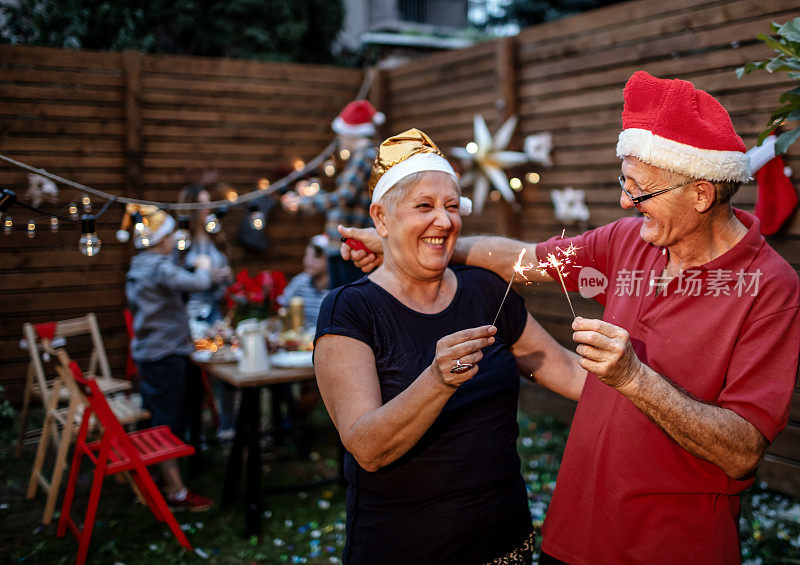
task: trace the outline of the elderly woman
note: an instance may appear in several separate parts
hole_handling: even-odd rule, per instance
[[[495,325],[491,324],[507,286],[500,277],[477,267],[447,267],[461,228],[459,187],[453,169],[425,133],[413,129],[384,141],[372,169],[370,213],[385,246],[383,266],[359,281],[332,291],[323,303],[318,322],[314,364],[322,397],[346,449],[345,472],[347,483],[347,540],[343,560],[349,564],[530,563],[534,536],[516,446],[519,373],[533,374],[548,387],[576,400],[586,379],[574,354],[560,347],[528,314],[519,295],[510,294]]]

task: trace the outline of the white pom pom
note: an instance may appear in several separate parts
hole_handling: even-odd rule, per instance
[[[386,117],[384,113],[380,112],[376,112],[372,118],[372,122],[377,125],[381,125],[385,123]]]
[[[127,242],[130,238],[130,233],[126,230],[121,230],[121,229],[116,232],[116,238],[119,242],[123,243]]]
[[[786,177],[791,177],[793,171],[792,171],[791,167],[787,165],[787,166],[784,167],[783,172]]]
[[[460,199],[459,211],[460,215],[466,216],[471,214],[473,205],[472,201],[469,197],[462,196]]]

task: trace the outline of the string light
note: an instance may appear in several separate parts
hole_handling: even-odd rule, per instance
[[[82,255],[91,257],[96,255],[100,252],[101,246],[101,242],[95,231],[95,217],[91,215],[83,215],[81,218],[81,232],[82,234],[79,240],[78,247]]]
[[[92,209],[92,205],[90,197],[86,194],[84,194],[82,198],[82,203],[83,209],[86,214],[90,213]]]
[[[206,217],[205,222],[205,229],[208,233],[215,234],[219,233],[222,230],[221,221],[227,212],[227,207],[223,207],[217,208],[216,213],[211,213]]]
[[[334,163],[331,161],[326,161],[323,168],[324,174],[328,177],[332,177],[335,175],[336,169]]]
[[[258,182],[258,186],[259,190],[266,190],[270,187],[270,183],[269,179],[265,178],[261,178]]]
[[[35,223],[33,219],[29,219],[27,226],[27,237],[30,239],[35,237],[35,230],[36,228]]]
[[[3,227],[4,234],[8,235],[8,234],[12,233],[13,227],[13,218],[9,216],[5,216]]]
[[[58,218],[54,217],[50,217],[50,231],[53,233],[57,233],[59,230],[59,223]]]
[[[73,220],[77,220],[78,218],[78,210],[77,206],[75,202],[70,202],[69,206],[68,207],[68,212],[70,216]]]
[[[300,171],[305,167],[305,163],[300,159],[296,159],[293,164],[295,171]]]
[[[178,219],[178,228],[175,234],[174,241],[175,239],[175,247],[180,251],[186,251],[191,245],[190,217],[187,215],[181,215]]]
[[[538,183],[540,180],[540,176],[538,173],[534,172],[530,172],[526,175],[526,179],[529,183],[534,184]]]
[[[522,182],[519,178],[515,177],[513,177],[509,180],[509,184],[511,188],[515,191],[520,191],[522,188]]]
[[[346,149],[342,149],[339,153],[339,156],[342,161],[347,161],[350,157],[350,151]]]
[[[478,145],[474,142],[469,142],[466,146],[466,151],[471,154],[476,154],[478,150]]]
[[[264,228],[266,218],[264,214],[259,210],[257,206],[253,204],[247,207],[250,212],[250,218],[249,216],[250,226],[254,229],[259,231]]]
[[[236,191],[230,188],[227,188],[225,192],[225,198],[232,203],[236,202],[238,198],[238,195]]]
[[[140,248],[146,248],[150,246],[151,242],[152,231],[147,224],[147,219],[138,211],[131,214],[131,219],[134,225],[134,245]]]

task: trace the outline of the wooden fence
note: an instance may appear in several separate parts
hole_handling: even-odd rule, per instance
[[[615,5],[578,16],[523,30],[518,36],[419,60],[387,72],[381,79],[390,132],[421,126],[443,147],[462,145],[473,138],[472,116],[479,112],[495,130],[508,115],[519,115],[520,121],[512,149],[521,149],[523,136],[546,131],[553,132],[553,168],[534,168],[541,176],[540,184],[525,183],[519,197],[522,206],[518,213],[499,203],[492,203],[482,217],[465,222],[465,232],[497,232],[535,242],[559,234],[564,226],[554,218],[549,192],[569,186],[585,190],[591,216],[587,225],[567,227],[567,234],[606,224],[627,214],[619,208],[619,160],[615,156],[616,140],[621,127],[622,87],[631,74],[641,68],[656,76],[684,78],[717,97],[730,112],[736,129],[751,148],[771,111],[779,106],[778,95],[794,85],[782,74],[755,73],[738,80],[733,70],[746,62],[770,57],[773,53],[754,37],[768,31],[771,21],[782,23],[800,14],[798,0],[728,1],[690,0],[640,1]],[[774,441],[761,474],[777,487],[800,495],[800,388],[794,396],[790,426]],[[563,294],[554,285],[522,289],[536,318],[563,344],[571,345],[571,315]],[[769,241],[796,269],[800,268],[800,214],[795,214],[782,233]],[[523,394],[523,401],[539,410],[571,415],[573,406],[531,386]],[[735,199],[736,206],[751,210],[755,201],[756,185],[744,185]],[[574,295],[575,308],[582,316],[601,316],[600,306]],[[796,171],[800,171],[800,144],[794,145],[785,161]],[[523,180],[530,167],[509,171]]]
[[[494,130],[511,114],[521,117],[511,149],[520,149],[525,135],[547,131],[554,135],[553,166],[511,170],[519,178],[532,169],[542,175],[540,184],[524,183],[519,210],[492,201],[480,217],[467,219],[464,232],[502,233],[534,242],[562,232],[550,203],[550,190],[569,186],[585,189],[592,216],[586,225],[566,227],[571,234],[621,218],[617,180],[619,161],[613,152],[621,124],[622,86],[633,72],[641,68],[659,77],[681,77],[714,94],[731,113],[735,127],[751,147],[782,92],[794,85],[782,75],[756,73],[737,80],[733,70],[748,61],[769,57],[773,53],[754,38],[774,21],[784,22],[800,13],[799,0],[636,0],[525,30],[516,37],[478,44],[473,48],[434,55],[379,73],[370,96],[389,118],[382,134],[420,126],[443,148],[462,146],[473,138],[472,118],[481,113]],[[120,193],[172,199],[185,181],[184,167],[218,167],[221,178],[243,192],[258,178],[296,158],[307,158],[326,145],[332,116],[356,92],[362,73],[341,69],[124,54],[103,54],[0,47],[0,150],[80,181]],[[108,215],[100,229],[106,248],[91,262],[75,252],[75,231],[28,240],[22,233],[0,238],[3,249],[0,344],[4,384],[20,383],[24,358],[16,348],[21,322],[96,309],[113,350],[112,361],[120,367],[126,339],[121,329],[122,279],[129,251],[112,240],[118,216]],[[800,494],[800,394],[796,391],[788,428],[774,443],[760,474],[777,488]],[[236,250],[234,263],[297,271],[301,246],[321,224],[297,222],[278,212],[268,230],[276,244],[265,257],[255,260]],[[547,285],[526,291],[530,308],[546,328],[565,345],[570,344],[570,312],[562,294]],[[770,243],[796,268],[800,268],[800,214],[796,214]],[[530,386],[522,396],[529,406],[569,414],[573,408]],[[735,199],[736,206],[752,210],[757,187],[745,184]],[[25,182],[19,172],[0,166],[0,184],[20,188]],[[576,308],[583,316],[601,316],[600,307],[575,295]],[[787,165],[800,172],[800,144],[787,155]]]
[[[260,63],[178,56],[146,56],[136,52],[108,53],[0,46],[0,153],[112,194],[176,202],[180,189],[203,170],[218,170],[220,180],[242,194],[256,189],[258,178],[276,179],[292,170],[295,161],[312,158],[332,140],[331,121],[357,93],[364,73],[359,70],[304,65]],[[113,367],[123,368],[128,342],[123,320],[124,279],[131,255],[130,244],[119,244],[114,237],[121,220],[121,207],[114,206],[99,220],[98,231],[103,250],[94,258],[83,257],[77,250],[78,226],[62,224],[59,233],[50,233],[45,218],[16,207],[10,211],[15,223],[13,234],[0,237],[0,380],[12,398],[18,398],[25,374],[26,355],[18,346],[23,322],[61,319],[96,311]],[[294,218],[276,206],[268,218],[266,234],[272,246],[263,255],[254,254],[237,245],[228,245],[233,268],[278,269],[294,275],[302,269],[301,258],[308,239],[322,229],[323,217]],[[27,174],[4,163],[0,165],[0,184],[26,200]],[[61,185],[58,204],[42,206],[65,215],[69,201],[80,202],[80,193]],[[244,210],[240,207],[231,212],[223,222],[228,240],[232,241]],[[36,238],[28,239],[24,229],[30,217],[38,223]]]

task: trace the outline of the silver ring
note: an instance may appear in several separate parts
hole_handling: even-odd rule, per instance
[[[462,363],[458,358],[456,363],[450,371],[450,373],[456,374],[460,374],[468,371],[475,366],[474,364]]]

